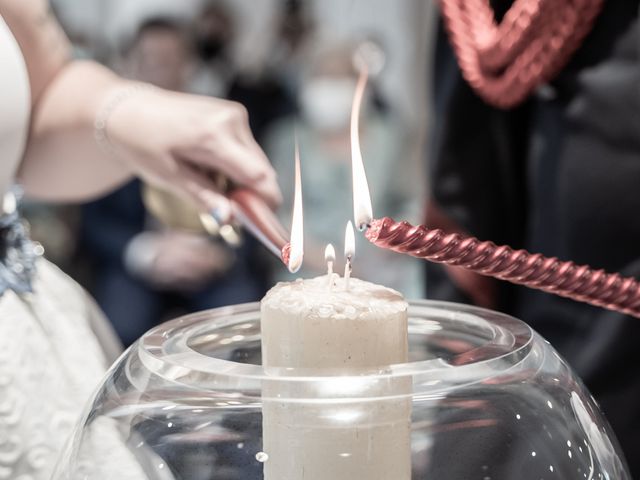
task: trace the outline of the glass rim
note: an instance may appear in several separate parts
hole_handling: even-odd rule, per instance
[[[148,332],[134,345],[141,361],[149,371],[173,382],[201,388],[212,380],[218,388],[252,384],[257,388],[269,382],[306,382],[315,383],[337,378],[347,382],[365,378],[369,381],[406,377],[412,377],[415,385],[420,383],[422,391],[434,391],[450,384],[460,385],[485,381],[519,365],[529,358],[536,334],[527,324],[507,314],[469,305],[431,300],[409,300],[409,335],[415,334],[417,329],[434,328],[436,332],[447,333],[442,327],[436,328],[438,320],[450,326],[469,328],[480,338],[485,335],[485,342],[446,361],[437,357],[392,365],[383,369],[352,372],[314,369],[265,368],[261,365],[237,362],[207,355],[193,348],[191,340],[204,333],[249,321],[259,322],[260,303],[256,302],[217,308],[183,316],[159,325]]]

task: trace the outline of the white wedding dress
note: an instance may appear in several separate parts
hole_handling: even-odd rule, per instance
[[[37,273],[33,282],[34,293],[19,295],[8,289],[0,298],[0,480],[45,480],[50,478],[53,468],[65,442],[84,407],[112,359],[105,354],[96,331],[104,320],[94,303],[80,287],[46,260],[37,260]],[[0,188],[3,193],[10,188],[25,148],[28,132],[30,105],[29,83],[25,63],[18,45],[6,24],[0,15]]]

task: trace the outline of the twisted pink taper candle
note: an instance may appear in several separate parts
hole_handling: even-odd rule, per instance
[[[373,220],[366,234],[367,239],[377,246],[431,261],[462,267],[477,273],[493,277],[612,310],[640,318],[640,283],[634,279],[593,269],[587,266],[580,266],[568,261],[545,257],[539,254],[532,254],[524,250],[514,250],[507,246],[498,246],[488,241],[483,242],[473,237],[466,237],[459,234],[448,234],[439,229],[430,229],[424,226],[413,226],[406,222],[396,222],[389,218]]]

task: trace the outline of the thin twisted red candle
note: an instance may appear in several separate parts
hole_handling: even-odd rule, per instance
[[[366,234],[367,239],[377,246],[431,261],[462,267],[477,273],[493,277],[630,315],[640,318],[640,283],[634,279],[576,264],[572,262],[530,253],[524,250],[515,250],[507,246],[498,246],[491,242],[463,236],[459,234],[449,234],[439,229],[430,229],[424,226],[414,226],[406,222],[396,222],[389,218],[373,220]]]

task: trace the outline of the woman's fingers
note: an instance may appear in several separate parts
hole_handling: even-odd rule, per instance
[[[223,212],[229,209],[229,203],[216,188],[215,173],[221,173],[237,186],[250,188],[260,195],[270,206],[276,207],[282,200],[275,173],[268,159],[251,134],[246,109],[237,103],[176,93],[169,93],[157,89],[134,97],[124,104],[111,119],[110,137],[134,170],[146,180],[159,184],[193,200],[202,210],[211,211],[217,209]]]
[[[206,175],[202,173],[185,163],[180,163],[177,175],[174,184],[178,188],[192,200],[198,207],[203,212],[209,213],[215,217],[217,221],[224,223],[228,222],[231,216],[231,206],[229,200],[217,190],[215,183]]]
[[[266,171],[264,176],[258,181],[258,185],[256,187],[256,191],[261,192],[268,198],[270,199],[272,207],[276,208],[281,205],[283,199],[281,190],[277,180],[277,175],[266,155],[262,149],[251,136],[251,143],[249,146],[262,161],[266,166]]]
[[[239,103],[212,98],[207,104],[197,97],[197,102],[202,118],[195,123],[195,127],[188,143],[183,143],[179,155],[189,161],[211,172],[220,172],[230,179],[236,185],[250,188],[260,195],[269,205],[275,208],[281,203],[282,197],[276,179],[275,172],[268,159],[253,137],[249,124],[249,116],[246,108]]]
[[[248,187],[260,194],[272,207],[278,206],[282,200],[282,196],[278,186],[275,173],[261,149],[257,146],[253,148],[235,141],[222,141],[214,146],[202,145],[196,148],[192,148],[185,152],[181,152],[184,158],[210,171],[218,171],[224,174],[236,185]]]

